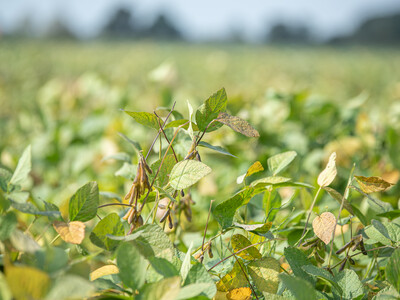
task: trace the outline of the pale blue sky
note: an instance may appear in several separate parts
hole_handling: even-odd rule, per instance
[[[283,21],[294,24],[303,23],[308,24],[319,37],[329,37],[338,33],[348,33],[355,29],[362,19],[375,14],[383,14],[400,11],[400,0],[248,0],[244,1],[234,0],[138,0],[126,1],[118,0],[0,0],[0,27],[5,31],[13,28],[19,21],[27,16],[31,17],[36,28],[42,28],[57,15],[66,20],[70,27],[79,32],[81,36],[88,36],[95,35],[108,20],[109,16],[119,4],[132,8],[135,15],[140,21],[150,23],[156,14],[161,11],[165,11],[169,13],[172,19],[181,29],[185,35],[194,40],[210,39],[222,37],[231,32],[233,28],[242,33],[250,40],[255,40],[266,32],[269,27],[279,21]]]

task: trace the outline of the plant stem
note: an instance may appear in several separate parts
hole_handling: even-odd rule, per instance
[[[164,136],[164,137],[168,143],[169,145],[170,143],[170,142],[168,138],[169,137],[167,137],[162,125],[161,126],[161,121],[160,121],[161,119],[154,110],[153,112],[156,116],[158,119],[160,129],[162,132]],[[173,147],[171,145],[171,149],[172,151],[176,162],[178,162],[178,159]],[[161,154],[161,151],[160,152]]]
[[[211,212],[212,204],[214,201],[215,200],[211,200],[210,203],[209,211],[206,224],[204,232],[204,234],[202,242],[201,248],[202,254],[204,250],[204,245],[207,231],[209,220]],[[202,264],[202,261],[201,262]]]
[[[109,204],[105,204],[98,206],[98,209],[101,208],[109,206],[125,206],[130,207],[133,205],[122,203],[107,203]]]
[[[298,245],[300,245],[303,238],[304,238],[307,228],[312,211],[317,199],[319,194],[321,190],[321,186],[320,185],[316,193],[310,208],[308,214],[306,222],[301,238],[299,240]]]
[[[60,236],[60,234],[58,234],[50,243],[50,245],[54,243]]]

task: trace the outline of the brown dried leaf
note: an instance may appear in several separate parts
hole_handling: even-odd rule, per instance
[[[60,221],[56,221],[52,224],[54,228],[60,236],[65,242],[75,244],[80,244],[83,240],[85,236],[85,225],[84,223],[79,221],[75,221],[67,223]]]
[[[325,244],[327,244],[331,241],[336,222],[336,218],[335,217],[332,213],[328,212],[325,212],[318,216],[314,219],[312,224],[314,232]]]
[[[215,120],[221,123],[226,125],[235,131],[249,137],[258,137],[260,136],[257,130],[256,130],[246,121],[236,116],[232,116],[224,112],[221,112]]]
[[[229,300],[251,300],[252,298],[251,296],[252,292],[250,288],[248,287],[244,287],[240,288],[237,288],[230,291],[226,294],[226,298]]]
[[[330,155],[328,163],[325,169],[319,174],[318,179],[317,181],[319,186],[324,187],[330,185],[336,176],[337,175],[336,162],[336,153],[334,152]]]
[[[358,176],[354,176],[356,179],[362,191],[367,194],[375,192],[379,192],[384,191],[391,187],[393,184],[386,181],[380,177],[374,177],[376,176],[370,177]]]

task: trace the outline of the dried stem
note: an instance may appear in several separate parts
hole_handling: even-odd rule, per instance
[[[153,113],[155,114],[158,119],[158,121],[160,129],[162,132],[165,138],[169,145],[170,144],[171,144],[169,140],[164,130],[163,125],[161,125],[161,119],[154,110]],[[172,148],[172,144],[171,147],[171,149],[172,151],[176,162],[178,162],[178,159],[173,147]],[[161,151],[160,152],[161,154]]]

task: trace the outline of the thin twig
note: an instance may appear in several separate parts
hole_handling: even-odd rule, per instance
[[[155,143],[161,132],[160,130],[159,130],[149,149],[145,158],[146,161],[151,151],[154,146]],[[176,100],[173,104],[173,105],[170,112],[169,112],[164,121],[162,127],[164,127],[168,119],[174,110],[174,109],[176,102]]]
[[[149,195],[157,177],[160,171],[162,166],[171,146],[177,135],[180,129],[185,126],[188,122],[185,123],[179,126],[178,127],[176,130],[174,135],[168,147],[165,152],[160,164],[155,175],[153,179],[146,195],[138,212],[140,214],[144,206]]]
[[[214,201],[215,200],[211,200],[210,203],[209,211],[206,224],[204,232],[203,241],[202,239],[201,253],[203,253],[204,249],[204,245],[207,231],[209,220],[211,212],[212,204]],[[202,259],[201,262],[202,264]]]
[[[321,190],[321,186],[319,186],[319,187],[311,205],[311,207],[310,207],[306,222],[302,235],[298,243],[300,245],[303,238],[304,238],[307,228],[312,211],[317,199],[319,194]]]
[[[98,206],[98,209],[101,208],[109,206],[125,206],[130,207],[133,205],[122,203],[107,203],[109,204],[105,204]]]
[[[199,138],[198,138],[196,142],[196,146],[197,146],[205,134],[210,125],[216,120],[212,120],[206,127]]]
[[[170,143],[170,142],[168,138],[169,137],[167,137],[162,125],[161,124],[161,119],[154,110],[153,112],[156,116],[158,119],[158,121],[160,129],[162,132],[165,138],[168,143],[169,145]],[[172,151],[176,162],[178,162],[178,159],[173,147],[172,145],[171,148]]]

